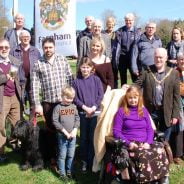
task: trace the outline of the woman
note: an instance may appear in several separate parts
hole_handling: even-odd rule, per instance
[[[94,38],[91,40],[90,47],[90,56],[89,56],[91,60],[94,64],[95,68],[95,72],[98,77],[100,78],[103,85],[104,92],[105,92],[108,85],[113,89],[114,87],[114,79],[112,69],[111,62],[109,58],[103,54],[105,49],[105,45],[103,40],[100,38]]]
[[[134,86],[130,86],[127,91],[122,101],[122,105],[117,112],[114,119],[113,132],[113,136],[117,139],[121,139],[127,147],[130,153],[130,158],[135,162],[136,180],[142,183],[159,179],[165,177],[168,173],[168,165],[169,165],[163,145],[160,143],[154,143],[153,140],[154,132],[151,123],[148,111],[143,105],[142,95],[138,87]]]
[[[171,41],[169,42],[167,46],[168,56],[168,66],[175,67],[177,66],[177,54],[180,52],[184,52],[184,41],[182,40],[183,32],[181,28],[179,27],[174,27],[172,31]]]
[[[111,45],[112,59],[111,61],[112,67],[114,78],[114,88],[118,88],[118,69],[115,59],[117,45],[116,38],[116,32],[114,30],[115,25],[116,21],[114,17],[110,16],[112,17],[108,17],[106,21],[106,31],[105,29],[104,33],[108,34],[111,40]]]

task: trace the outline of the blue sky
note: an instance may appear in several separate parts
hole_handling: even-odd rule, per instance
[[[118,20],[123,20],[124,15],[127,13],[131,12],[135,12],[139,17],[139,23],[141,24],[152,19],[156,19],[158,18],[165,19],[165,18],[173,20],[176,19],[184,19],[184,1],[182,0],[76,0],[77,2],[76,25],[77,29],[81,29],[85,28],[84,19],[86,15],[91,15],[95,17],[95,18],[102,19],[102,13],[107,10],[109,10],[113,11],[116,16]],[[20,12],[25,15],[26,21],[26,27],[31,28],[33,24],[33,0],[19,0],[19,12]],[[4,0],[6,6],[9,10],[12,6],[12,1],[14,0]],[[11,20],[11,16],[9,12],[7,14],[9,15]]]

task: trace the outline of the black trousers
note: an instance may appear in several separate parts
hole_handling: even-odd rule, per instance
[[[57,155],[57,143],[56,130],[52,122],[52,115],[54,107],[59,103],[53,103],[43,102],[43,110],[45,121],[47,132],[47,144],[48,158],[51,159],[56,159]]]
[[[133,73],[131,69],[131,61],[129,56],[125,55],[120,55],[118,69],[120,73],[120,75],[121,85],[126,84],[127,84],[127,70],[129,70],[131,76],[132,82],[136,82],[135,81],[137,78],[138,77],[134,74]]]

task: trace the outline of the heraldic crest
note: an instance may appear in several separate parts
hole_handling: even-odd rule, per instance
[[[68,8],[68,4],[70,0],[41,0],[40,5],[39,3],[40,9],[40,14],[41,22],[46,29],[51,30],[55,30],[63,26],[67,18]]]

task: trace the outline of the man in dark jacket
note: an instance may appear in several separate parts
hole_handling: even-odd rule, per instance
[[[136,84],[137,84],[143,88],[143,95],[146,108],[147,108],[151,115],[156,125],[157,129],[164,132],[166,140],[169,140],[172,126],[178,123],[180,107],[179,81],[179,76],[178,72],[174,69],[166,66],[167,56],[167,50],[163,48],[156,48],[154,54],[154,65],[151,66],[142,72],[142,74],[136,82]]]
[[[116,59],[117,67],[120,73],[121,85],[127,83],[127,71],[129,68],[129,71],[131,75],[132,80],[135,81],[136,77],[133,73],[131,69],[131,52],[133,44],[137,41],[140,35],[140,29],[136,28],[134,25],[135,17],[132,13],[128,13],[124,18],[125,18],[125,23],[126,25],[118,29],[117,32],[116,37],[117,35],[117,44]]]
[[[20,109],[21,89],[19,83],[19,79],[17,74],[19,65],[20,63],[17,59],[9,55],[10,50],[10,46],[8,41],[4,39],[0,40],[0,162],[4,160],[5,160],[4,152],[4,148],[6,141],[6,135],[5,124],[6,118],[8,118],[13,126],[14,127],[16,122],[21,119],[20,118]]]

